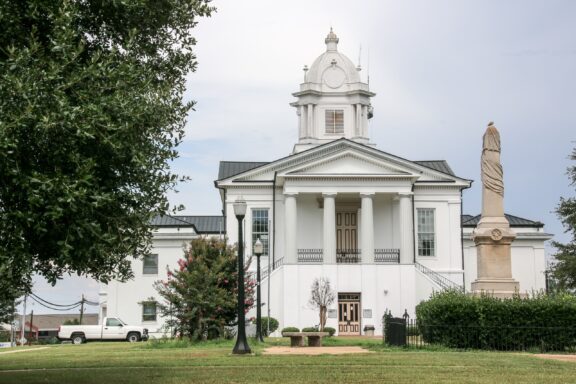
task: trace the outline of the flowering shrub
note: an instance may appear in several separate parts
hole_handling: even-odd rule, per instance
[[[237,262],[234,248],[226,245],[224,241],[213,239],[195,239],[187,247],[183,258],[179,260],[177,268],[173,270],[168,270],[168,280],[156,282],[155,287],[164,301],[157,304],[158,310],[162,317],[168,318],[167,325],[174,330],[179,336],[197,340],[217,338],[223,336],[225,326],[234,325],[237,317],[237,287],[238,283]],[[254,305],[255,281],[249,273],[245,273],[245,313]]]

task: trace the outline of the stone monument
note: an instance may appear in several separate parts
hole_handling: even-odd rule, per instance
[[[515,293],[519,293],[519,283],[512,278],[511,261],[511,244],[517,235],[510,229],[509,223],[504,214],[503,203],[504,194],[503,171],[500,159],[501,146],[499,132],[491,121],[483,137],[483,149],[481,159],[482,201],[482,208],[481,219],[473,233],[473,237],[477,250],[477,278],[472,284],[472,292],[476,295],[484,292],[495,297],[510,297]]]

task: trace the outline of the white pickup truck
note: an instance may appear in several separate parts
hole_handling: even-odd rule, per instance
[[[81,344],[89,340],[126,340],[130,342],[135,342],[148,339],[148,329],[137,326],[130,326],[125,323],[119,318],[106,317],[101,325],[60,325],[57,337],[61,340],[70,340],[75,344]]]

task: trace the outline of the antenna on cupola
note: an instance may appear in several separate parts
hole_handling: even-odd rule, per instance
[[[367,84],[370,85],[370,57],[369,50],[368,48],[367,57]]]
[[[359,48],[358,63],[356,68],[359,73],[361,70],[361,56],[362,50],[362,46],[361,44]]]

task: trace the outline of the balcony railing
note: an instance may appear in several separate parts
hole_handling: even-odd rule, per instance
[[[374,261],[377,263],[399,263],[400,261],[400,250],[398,249],[375,249],[374,256]]]
[[[336,259],[337,263],[352,264],[361,262],[361,250],[357,249],[337,249],[336,255]]]
[[[323,261],[323,249],[298,249],[297,252],[298,262],[301,263],[322,263]]]

